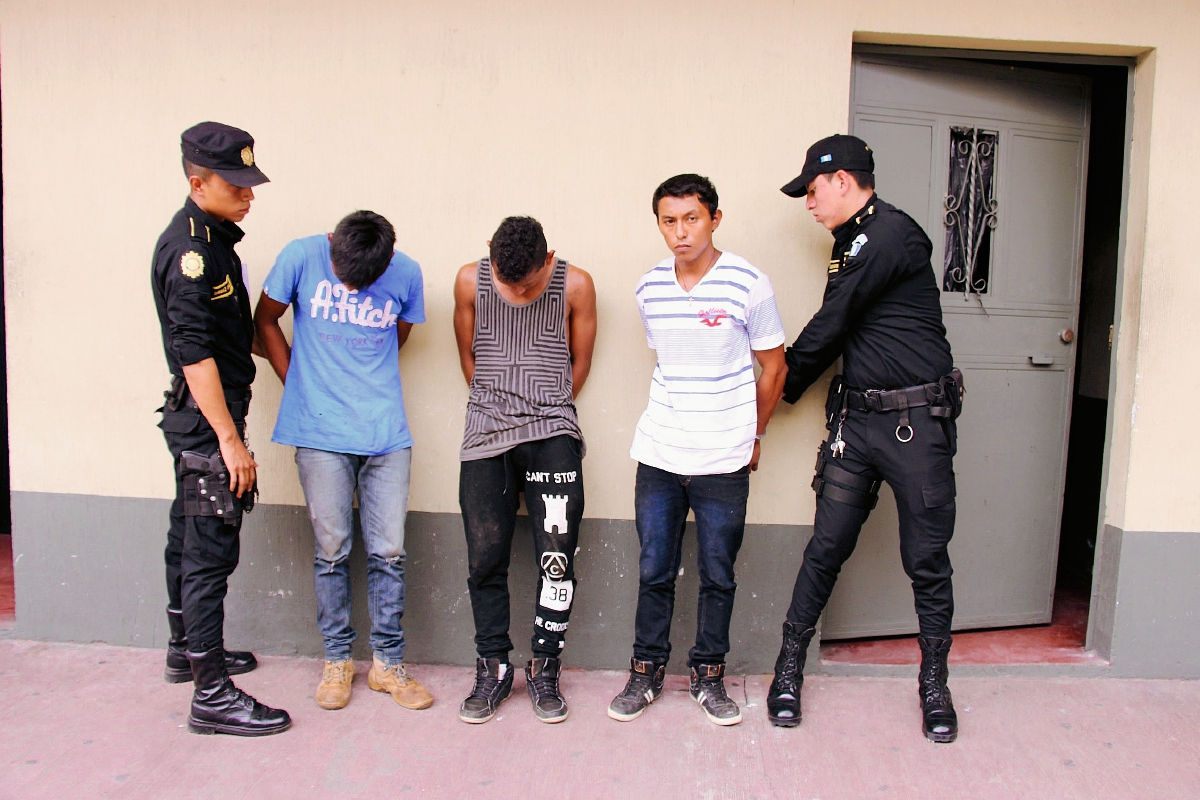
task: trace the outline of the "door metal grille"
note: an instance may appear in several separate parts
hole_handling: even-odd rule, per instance
[[[990,276],[991,232],[997,225],[998,202],[994,196],[994,180],[998,133],[969,127],[950,127],[950,161],[947,193],[944,202],[944,223],[946,231],[943,290],[949,292],[962,292],[965,296],[987,294]]]

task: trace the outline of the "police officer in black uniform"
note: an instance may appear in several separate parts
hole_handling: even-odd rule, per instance
[[[930,261],[932,243],[915,221],[874,194],[874,158],[869,146],[857,137],[838,135],[819,141],[809,149],[802,174],[781,189],[787,196],[806,197],[806,207],[835,237],[822,306],[786,353],[788,371],[783,398],[791,404],[841,355],[844,373],[833,380],[827,405],[829,437],[820,447],[813,486],[817,492],[814,533],[806,548],[783,630],[783,643],[768,696],[768,715],[774,726],[791,727],[801,723],[800,693],[806,651],[842,566],[852,553],[862,526],[875,505],[881,480],[891,485],[898,507],[901,559],[913,587],[922,656],[919,685],[925,736],[936,742],[952,742],[957,736],[957,722],[946,680],[953,605],[950,562],[947,551],[955,520],[955,487],[952,460],[956,450],[955,422],[962,400],[962,375],[954,368],[942,318],[939,288]]]
[[[195,681],[189,724],[191,732],[256,736],[282,732],[292,724],[288,712],[266,707],[236,688],[228,676],[253,670],[257,665],[253,654],[223,650],[223,607],[228,578],[238,564],[242,512],[251,509],[256,488],[256,464],[243,439],[255,369],[251,354],[254,329],[241,263],[233,247],[245,234],[236,224],[249,212],[253,188],[269,179],[255,166],[252,137],[241,129],[206,121],[182,133],[183,166],[190,185],[190,196],[157,241],[153,263],[152,286],[172,381],[162,412],[161,427],[174,460],[177,486],[165,553],[171,638],[168,648],[166,678],[170,682]]]

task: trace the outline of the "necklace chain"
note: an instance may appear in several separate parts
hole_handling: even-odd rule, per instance
[[[711,270],[719,258],[719,252],[714,248],[711,255],[709,263],[705,269],[696,280],[691,289],[685,290],[690,301],[694,292],[702,280]],[[678,269],[676,264],[676,270]]]

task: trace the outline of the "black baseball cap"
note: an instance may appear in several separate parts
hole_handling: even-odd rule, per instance
[[[233,185],[243,188],[252,187],[270,181],[256,165],[253,151],[254,139],[246,131],[230,126],[210,121],[199,123],[181,134],[181,149],[185,160],[198,166],[209,169]]]
[[[802,173],[792,181],[782,187],[781,192],[792,197],[806,197],[808,186],[817,176],[842,170],[853,172],[874,172],[874,158],[870,147],[862,140],[854,136],[837,134],[814,143],[808,150]]]

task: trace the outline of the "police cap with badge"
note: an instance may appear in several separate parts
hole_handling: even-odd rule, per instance
[[[182,133],[181,146],[184,161],[209,169],[232,185],[242,188],[248,188],[270,181],[255,164],[253,148],[255,139],[246,131],[224,124],[209,121],[200,123]]]
[[[808,150],[802,173],[780,189],[790,197],[803,197],[807,195],[808,186],[817,176],[844,170],[850,172],[874,172],[874,158],[870,147],[862,140],[854,136],[837,134],[814,143]]]

